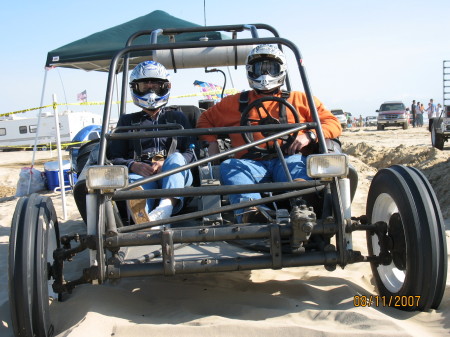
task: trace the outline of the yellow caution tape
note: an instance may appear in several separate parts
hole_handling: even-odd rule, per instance
[[[79,103],[55,103],[48,105],[44,105],[46,106],[32,108],[11,112],[0,114],[0,117],[5,116],[27,112],[51,107],[55,110],[57,106],[66,105],[78,105],[82,106],[86,105],[104,105],[106,102],[83,102]],[[172,96],[169,98],[182,98],[200,96],[205,96],[221,94],[222,91],[217,90],[215,91],[203,92],[199,93],[189,94],[184,95]],[[235,94],[239,92],[238,90],[234,89],[229,89],[225,90],[225,94]],[[120,104],[120,101],[114,101],[113,104]],[[133,103],[133,101],[128,101],[125,103]]]
[[[22,113],[35,110],[45,108],[51,107],[54,105],[46,105],[48,106],[44,106],[35,108],[26,109],[13,112],[6,113],[2,114],[0,114],[0,118],[2,116],[7,116],[13,114]]]
[[[215,90],[217,91],[212,91],[197,93],[184,95],[174,96],[169,97],[171,98],[182,98],[200,96],[206,96],[213,95],[222,94],[222,92],[221,90]],[[227,94],[235,94],[239,92],[238,90],[234,89],[229,89],[225,90],[226,95]]]
[[[23,150],[32,149],[35,147],[33,146],[28,146],[18,145],[14,146],[12,145],[8,146],[4,145],[6,146],[0,146],[0,148],[5,149],[21,149]],[[61,148],[64,149],[65,149],[70,146],[75,145],[84,144],[90,141],[80,141],[82,142],[65,143],[61,144]],[[50,147],[50,144],[48,143],[44,144],[39,144],[36,146],[37,148],[38,149]],[[56,148],[56,143],[52,143],[51,148]]]

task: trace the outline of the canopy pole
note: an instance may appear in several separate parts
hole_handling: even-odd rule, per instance
[[[55,119],[55,125],[56,137],[57,149],[59,169],[58,175],[59,179],[59,185],[61,192],[62,205],[63,213],[63,219],[66,220],[67,218],[66,202],[65,189],[64,173],[63,166],[61,150],[60,128],[59,127],[59,117],[58,113],[57,108],[56,94],[53,94],[53,107]]]
[[[48,70],[46,69],[45,68],[44,80],[41,94],[41,98],[39,108],[40,106],[38,117],[36,133],[33,151],[31,166],[33,169],[34,165],[35,159],[35,154],[37,149],[37,145],[40,128],[40,121],[43,103],[46,85],[47,78],[47,74]],[[30,192],[31,184],[31,174],[30,177],[28,184],[27,194],[31,193]]]

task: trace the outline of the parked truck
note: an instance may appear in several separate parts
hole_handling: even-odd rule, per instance
[[[377,124],[377,130],[384,130],[385,127],[394,126],[402,126],[404,130],[409,128],[409,112],[406,108],[404,103],[400,101],[388,101],[381,104],[380,109],[375,111],[378,113]]]

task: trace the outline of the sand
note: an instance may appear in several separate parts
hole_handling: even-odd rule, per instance
[[[328,273],[322,266],[209,274],[178,275],[171,277],[131,278],[99,285],[85,285],[77,287],[63,302],[51,304],[56,336],[63,336],[309,336],[450,336],[450,277],[448,277],[446,291],[439,309],[428,312],[404,312],[385,307],[354,307],[354,295],[375,295],[376,291],[369,264],[354,264]],[[352,207],[352,216],[364,215],[368,189],[371,181],[378,169],[395,164],[411,165],[421,170],[430,181],[437,195],[446,223],[447,244],[450,240],[450,143],[441,151],[431,148],[429,134],[425,128],[403,130],[396,128],[379,131],[372,127],[346,130],[340,140],[359,174],[359,185]],[[0,274],[0,336],[12,336],[8,305],[7,272],[8,241],[11,220],[17,199],[13,197],[21,166],[30,166],[31,152],[0,153],[0,268],[6,272]],[[59,216],[60,228],[64,233],[83,232],[84,228],[71,194],[67,194],[67,219],[62,219],[61,196],[51,192],[43,192],[52,197]],[[87,264],[87,254],[81,254],[72,262],[67,264],[67,279],[74,279]],[[56,153],[38,152],[35,168],[43,170],[43,162],[56,160]],[[353,235],[355,249],[366,251],[365,236],[361,232]]]

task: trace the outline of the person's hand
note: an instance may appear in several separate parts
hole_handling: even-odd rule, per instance
[[[153,162],[152,165],[153,169],[155,170],[153,174],[160,173],[164,162],[164,160],[158,160],[160,161]]]
[[[297,153],[311,142],[310,138],[305,134],[298,134],[296,138],[287,150],[287,154],[290,155],[296,154]]]
[[[159,162],[154,162],[150,164],[143,162],[134,162],[130,167],[130,171],[134,173],[138,174],[144,177],[153,175],[154,174],[158,173],[161,169],[162,165],[164,161],[157,161]]]

